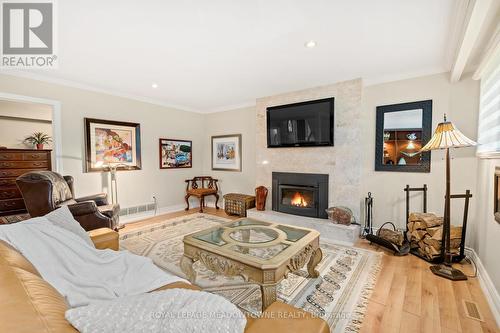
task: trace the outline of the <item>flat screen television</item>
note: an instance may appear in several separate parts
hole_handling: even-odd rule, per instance
[[[330,146],[334,146],[334,97],[324,99],[285,105],[272,107],[267,108],[267,144],[268,148],[286,147],[301,147]]]

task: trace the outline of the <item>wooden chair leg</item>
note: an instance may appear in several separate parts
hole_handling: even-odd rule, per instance
[[[189,199],[190,195],[188,193],[185,197],[185,199],[187,207],[185,209],[187,212],[189,209]]]
[[[215,194],[216,199],[215,204],[215,206],[217,210],[219,209],[218,205],[219,195],[217,194]]]
[[[199,212],[202,213],[203,213],[204,199],[203,195],[201,198],[200,196],[200,207]]]

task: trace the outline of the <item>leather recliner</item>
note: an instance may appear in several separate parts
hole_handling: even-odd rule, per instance
[[[64,205],[67,205],[74,217],[86,231],[92,230],[104,227],[117,230],[118,224],[120,208],[118,204],[108,204],[107,195],[103,193],[79,198],[74,198],[73,177],[69,176],[62,176],[56,172],[48,171],[32,171],[19,176],[16,180],[17,185],[22,193],[28,213],[33,217],[42,216]]]

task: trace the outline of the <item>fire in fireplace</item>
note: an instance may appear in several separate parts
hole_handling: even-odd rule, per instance
[[[290,205],[296,207],[301,207],[306,208],[314,205],[314,192],[307,190],[297,190],[286,188],[282,188],[282,205]]]
[[[291,201],[291,205],[298,207],[308,207],[309,205],[307,201],[305,199],[303,195],[302,195],[298,192],[296,192],[292,198]]]
[[[320,174],[288,173],[273,172],[272,196],[273,210],[291,214],[313,217],[327,218],[326,210],[328,203],[328,175]]]

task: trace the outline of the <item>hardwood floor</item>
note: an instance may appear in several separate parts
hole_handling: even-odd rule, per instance
[[[433,275],[429,269],[430,264],[412,255],[396,257],[383,249],[371,245],[364,240],[360,240],[355,246],[376,251],[383,252],[382,263],[382,268],[368,306],[361,333],[389,333],[394,332],[409,333],[413,332],[430,333],[489,333],[500,332],[483,293],[481,289],[477,278],[470,278],[466,281],[459,281],[453,282]],[[198,208],[166,214],[134,223],[128,224],[120,232],[126,232],[175,217],[181,216],[198,212]],[[477,305],[485,321],[479,321],[466,317],[463,300],[474,301]],[[208,207],[206,213],[233,219],[238,218],[226,215],[222,209],[218,210]],[[471,265],[455,265],[470,276],[474,273]]]

